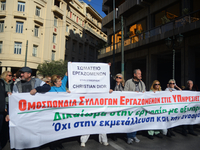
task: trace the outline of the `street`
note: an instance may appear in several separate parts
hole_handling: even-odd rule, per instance
[[[98,140],[98,135],[91,135],[90,138],[86,144],[86,147],[81,147],[80,144],[80,137],[74,137],[66,139],[60,141],[64,147],[63,150],[127,150],[131,149],[138,150],[179,150],[177,149],[186,150],[190,149],[193,150],[199,150],[200,148],[200,127],[198,126],[197,126],[194,131],[198,134],[198,136],[194,136],[189,134],[186,136],[184,136],[176,131],[177,132],[173,132],[177,135],[170,138],[166,136],[164,136],[164,134],[162,139],[159,138],[154,136],[154,139],[152,140],[148,138],[144,135],[144,132],[138,132],[137,136],[140,140],[140,142],[138,143],[133,142],[133,144],[129,145],[126,142],[126,134],[116,134],[117,138],[117,141],[113,141],[111,136],[109,135],[108,134],[108,139],[109,145],[105,146],[99,143]],[[48,146],[49,145],[43,145],[40,150],[50,150]],[[7,142],[6,148],[5,146],[3,150],[10,150],[9,144]],[[59,147],[58,150],[60,150]]]

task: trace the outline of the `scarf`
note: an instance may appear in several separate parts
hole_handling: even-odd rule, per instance
[[[121,83],[118,85],[117,86],[117,82],[114,89],[114,91],[123,91],[123,87]]]

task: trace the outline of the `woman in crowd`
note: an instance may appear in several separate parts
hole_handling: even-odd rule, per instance
[[[12,94],[11,93],[13,89],[13,85],[14,85],[12,78],[12,73],[9,71],[4,71],[1,76],[1,82],[4,82],[5,88],[4,86],[5,90],[6,94],[7,92],[6,97],[6,103],[5,107],[7,110],[8,106],[8,102],[9,104],[8,98],[8,94]]]
[[[16,78],[17,80],[16,73],[13,74],[13,80],[12,78],[13,82],[15,82]]]
[[[49,76],[45,76],[45,78],[50,82],[48,84],[52,83],[51,82],[51,77]]]
[[[14,84],[15,84],[19,81],[21,80],[21,72],[19,71],[20,69],[16,72],[16,80],[15,78]]]
[[[68,74],[66,71],[65,75],[61,81],[61,77],[57,75],[53,75],[51,78],[51,82],[50,84],[51,88],[49,92],[66,92],[66,86],[68,78]],[[50,150],[57,150],[57,147],[62,148],[60,149],[64,148],[62,144],[59,142],[60,143],[55,142],[51,142],[49,148],[50,146]]]
[[[5,93],[4,82],[0,82],[0,149],[3,149],[5,145],[5,144],[3,143],[7,143],[7,139],[6,142],[2,141],[5,140],[5,133],[4,135],[5,127],[3,125],[5,122],[5,112],[6,114],[5,109],[5,104],[6,106],[5,97]]]
[[[67,71],[66,73],[62,80],[61,81],[61,77],[57,75],[53,75],[51,78],[51,90],[48,92],[66,92],[66,86],[68,78],[68,76]]]
[[[112,93],[114,91],[123,91],[124,89],[125,81],[122,74],[117,74],[114,79],[115,79],[115,83],[113,84],[112,85],[112,86],[109,92]]]
[[[4,99],[5,101],[5,111],[8,112],[9,110],[8,111],[9,102],[8,95],[9,95],[13,94],[11,93],[13,89],[13,85],[14,85],[12,78],[12,73],[9,71],[4,71],[1,76],[0,82],[1,86],[2,84],[4,89],[5,95],[5,100],[4,97],[2,97],[2,101]],[[9,139],[9,127],[8,122],[5,122],[5,118],[3,122],[3,127],[4,129],[1,134],[4,138],[0,140],[3,140],[1,141],[0,142],[1,143],[3,144],[1,145],[5,145],[6,144],[8,139]]]
[[[158,80],[154,80],[151,86],[150,91],[156,92],[157,91],[163,91],[161,89],[160,82]]]
[[[170,79],[168,83],[169,84],[169,87],[165,89],[165,91],[170,91],[171,93],[172,91],[178,91],[178,90],[182,91],[182,89],[178,87],[176,84],[176,81],[174,79]],[[168,129],[167,135],[168,137],[175,136],[175,134],[172,132],[173,129],[171,128],[171,129]],[[177,89],[174,88],[176,87]],[[177,89],[179,89],[177,90]]]
[[[110,82],[113,82],[109,85],[111,85],[110,89],[111,88],[109,91],[109,93],[112,93],[114,91],[123,91],[124,89],[125,81],[122,74],[118,73],[115,77],[113,81]],[[110,135],[115,142],[117,139],[118,138],[114,135],[116,134],[110,134]]]
[[[49,79],[45,77],[45,78],[42,79],[42,81],[43,81],[47,84],[51,85],[50,82],[50,80]]]
[[[170,79],[168,83],[169,85],[170,86],[166,88],[165,91],[177,91],[178,88],[178,90],[182,91],[183,90],[176,85],[176,81],[174,79]],[[177,89],[174,88],[176,87]]]
[[[150,91],[153,91],[154,93],[158,91],[163,91],[161,89],[160,82],[158,80],[154,80],[152,85],[151,86]],[[159,130],[150,130],[149,129],[148,134],[149,139],[154,139],[153,135],[156,134],[154,135],[160,138],[162,138],[162,137]]]

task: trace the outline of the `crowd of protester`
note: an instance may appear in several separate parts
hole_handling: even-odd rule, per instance
[[[2,73],[0,81],[0,141],[0,150],[4,147],[9,139],[9,127],[8,123],[9,119],[9,104],[8,95],[11,95],[13,93],[24,93],[28,92],[32,95],[37,93],[54,92],[66,92],[70,93],[70,91],[66,89],[68,77],[67,71],[63,78],[57,75],[53,75],[52,77],[48,76],[38,75],[35,77],[32,76],[32,70],[28,67],[24,67],[20,69],[20,70],[13,74],[9,70]],[[125,82],[124,78],[122,74],[118,74],[114,76],[115,77],[110,76],[110,89],[109,93],[112,93],[114,91],[125,91],[142,92],[146,92],[146,88],[145,84],[142,80],[142,73],[140,69],[135,69],[133,72],[133,77]],[[195,88],[192,80],[187,80],[187,85],[180,88],[176,85],[176,81],[174,79],[170,79],[165,90],[166,91],[179,91],[183,90],[198,91],[197,87]],[[154,137],[163,138],[163,135],[170,137],[175,135],[172,128],[168,129],[158,130],[151,130],[147,131],[147,137],[150,139],[154,139]],[[197,136],[193,129],[193,125],[181,125],[182,134],[186,137],[188,133],[189,134]],[[138,132],[127,133],[127,143],[131,145],[134,141],[137,142],[141,142],[136,136]],[[161,84],[158,80],[154,80],[150,88],[150,92],[157,92],[162,91]],[[107,134],[99,134],[99,142],[106,146],[108,143]],[[85,147],[85,144],[89,138],[90,134],[86,135],[82,135],[80,138],[82,148]],[[61,143],[52,142],[49,146],[51,150],[56,150],[58,146],[59,148],[63,148]],[[110,134],[113,138],[113,140],[117,140],[116,134]]]

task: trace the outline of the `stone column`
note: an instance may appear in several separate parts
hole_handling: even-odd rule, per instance
[[[188,52],[188,60],[187,58],[188,66],[188,79],[186,80],[193,80],[191,81],[195,82],[195,53],[194,49],[191,48],[193,47],[189,47]]]
[[[149,54],[148,61],[148,71],[149,71],[147,76],[149,76],[148,82],[148,86],[150,86],[146,88],[149,89],[151,84],[153,83],[153,81],[157,79],[157,55],[155,55]]]
[[[148,10],[147,21],[147,30],[150,30],[151,28],[151,17],[150,10],[150,6],[148,6]]]
[[[185,77],[185,51],[184,47],[182,48],[181,49],[181,85],[185,85],[186,84]]]
[[[2,67],[2,74],[5,70],[6,72],[6,67]]]
[[[10,71],[11,73],[11,67],[7,67],[7,71]]]
[[[111,43],[112,39],[111,41],[112,35],[110,35],[106,38],[108,39],[107,42],[109,46],[112,42]]]
[[[195,53],[193,49],[191,49],[193,48],[188,46],[188,41],[189,40],[185,39],[185,82],[184,86],[185,85],[187,80],[193,80],[191,81],[195,82]]]
[[[128,37],[127,34],[128,31],[129,33],[129,29],[127,25],[126,24],[126,18],[124,16],[124,38]]]
[[[73,45],[72,38],[69,38],[68,41],[68,60],[71,61],[72,61],[72,49]]]
[[[88,58],[89,50],[89,43],[87,43],[87,45],[85,47],[85,53],[86,51],[85,55],[86,57],[85,56],[87,63],[89,60],[89,56]]]
[[[130,59],[126,61],[125,64],[126,64],[125,67],[126,67],[125,70],[126,70],[125,73],[125,80],[127,80],[133,77],[132,63],[132,61]]]
[[[146,59],[146,90],[148,90],[149,86],[149,56],[147,54]]]

